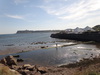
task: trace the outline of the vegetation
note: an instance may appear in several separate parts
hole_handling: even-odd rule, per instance
[[[74,75],[100,75],[100,73],[95,71],[94,69],[87,69],[85,70],[76,72]]]
[[[100,31],[100,25],[97,25],[93,27],[94,30],[99,31]]]
[[[70,68],[77,68],[77,70],[73,72],[74,74],[72,75],[100,75],[100,66],[99,68],[100,64],[100,56],[98,57],[97,57],[90,59],[86,58],[88,59],[84,58],[83,60],[80,60],[80,62],[73,63],[71,64],[59,66],[62,67],[67,68],[65,67]]]

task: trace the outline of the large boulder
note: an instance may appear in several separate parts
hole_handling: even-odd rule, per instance
[[[13,65],[9,67],[12,69],[15,70],[22,69],[22,66]]]
[[[31,67],[31,65],[29,64],[25,64],[21,67],[24,69],[28,68],[26,67]]]
[[[41,73],[39,72],[34,73],[36,74],[32,74],[35,75],[41,75]]]
[[[17,59],[17,62],[23,62],[25,60],[21,59]]]
[[[10,66],[15,65],[17,65],[17,60],[11,55],[9,56],[8,56],[5,58],[7,62],[5,63]]]
[[[1,63],[5,65],[7,64],[7,62],[5,58],[1,59],[0,63]]]
[[[46,67],[38,67],[38,71],[42,74],[47,72],[48,71]]]
[[[34,71],[37,70],[36,65],[33,65],[26,68],[30,71]]]
[[[32,71],[30,71],[25,69],[23,70],[18,70],[19,73],[23,75],[41,75],[41,73],[36,70]]]
[[[19,73],[23,75],[30,75],[30,71],[28,70],[20,70]]]

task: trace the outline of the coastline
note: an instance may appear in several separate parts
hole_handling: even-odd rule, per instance
[[[84,66],[83,60],[81,63],[82,63],[83,63],[82,65],[74,67],[72,67],[70,65],[78,65],[76,64],[80,63],[80,62],[73,63],[66,65],[59,66],[53,67],[55,66],[45,67],[34,64],[35,65],[38,67],[36,68],[41,67],[46,68],[46,72],[42,74],[43,73],[40,73],[37,69],[36,73],[38,73],[40,75],[86,75],[87,74],[88,75],[92,73],[96,75],[96,74],[99,75],[100,73],[100,67],[99,69],[100,64],[100,60],[96,63],[90,64],[89,64],[85,66]],[[37,44],[36,45],[40,44],[40,45],[36,47],[32,46],[27,46],[27,48],[23,46],[20,46],[20,49],[18,46],[16,47],[8,45],[8,47],[13,47],[8,50],[4,50],[4,54],[3,51],[3,49],[0,53],[2,54],[0,55],[8,54],[17,53],[30,51],[35,50],[44,49],[51,48],[55,48],[56,46],[56,45],[55,41],[54,44],[55,46],[52,47],[50,46],[45,45],[47,46],[43,46],[43,43],[48,44],[44,42],[38,42],[34,43],[31,43],[31,45]],[[59,46],[58,44],[58,47],[62,47],[67,46],[75,45],[78,43],[74,44],[76,43],[73,44],[69,45],[71,44],[67,45],[69,44],[65,45],[67,44],[61,45]],[[17,66],[24,67],[20,65],[24,65],[26,64],[22,64]],[[90,63],[92,61],[88,59]],[[69,65],[70,66],[71,67],[66,67]],[[16,70],[11,68],[11,69],[16,71]],[[97,60],[98,58],[99,60],[100,58],[95,57],[97,58]],[[28,74],[30,72],[31,73],[29,70]],[[88,63],[87,60],[86,62]],[[23,68],[22,70],[24,71]],[[94,59],[93,61],[95,61]],[[35,75],[34,73],[33,75]],[[25,70],[26,72],[26,69]]]
[[[26,46],[22,45],[22,46],[13,46],[13,45],[7,45],[7,48],[6,49],[0,50],[0,55],[6,55],[6,54],[22,53],[23,52],[33,51],[33,50],[40,50],[40,49],[49,49],[49,48],[64,47],[64,46],[72,46],[72,45],[76,45],[77,43],[63,43],[63,44],[56,44],[55,41],[52,42],[35,42],[35,43],[32,43]],[[49,44],[52,44],[52,45],[49,45]],[[48,44],[48,43],[50,43]],[[6,46],[5,47],[6,47]]]
[[[1,60],[0,61],[0,72],[1,74],[5,74],[6,72],[6,75],[7,75],[12,72],[13,73],[15,73],[12,75],[29,75],[27,74],[32,75],[100,75],[100,56],[92,58],[93,59],[85,59],[79,62],[75,63],[73,63],[74,65],[81,64],[81,65],[76,66],[72,66],[72,64],[64,65],[60,67],[56,67],[50,66],[52,67],[46,67],[40,66],[33,64],[35,65],[26,64],[20,65],[22,66],[17,65],[18,62],[16,60],[13,56],[8,56],[6,57]],[[13,63],[9,61],[11,61],[14,60],[12,61],[14,61]],[[11,63],[7,63],[8,61]],[[89,64],[90,62],[92,64]],[[5,67],[6,69],[3,68]],[[86,64],[87,62],[88,64]]]
[[[50,38],[51,36],[53,38],[66,39],[74,40],[81,41],[91,41],[100,42],[100,38],[99,40],[100,36],[100,32],[85,32],[83,33],[79,34],[81,33],[77,34],[73,33],[74,34],[68,33],[70,34],[65,33],[61,33],[51,34]]]

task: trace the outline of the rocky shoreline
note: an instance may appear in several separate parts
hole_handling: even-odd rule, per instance
[[[60,33],[60,32],[55,34],[51,34],[52,39],[53,38],[66,39],[74,40],[81,41],[91,41],[100,42],[100,38],[99,40],[100,36],[100,32],[99,31],[97,32],[86,32],[79,34],[74,34]]]
[[[6,57],[1,59],[0,62],[0,75],[100,75],[100,56],[89,59],[84,59],[79,62],[73,63],[66,65],[64,65],[56,67],[50,66],[52,67],[45,67],[36,65],[32,65],[28,64],[18,65],[19,62],[18,59],[14,58],[19,56],[15,56],[9,55],[11,56],[6,56]],[[11,73],[13,74],[10,74]]]
[[[1,59],[0,63],[4,65],[9,67],[11,70],[15,72],[19,75],[39,75],[43,74],[47,72],[47,68],[45,67],[43,67],[35,65],[25,64],[21,66],[18,65],[18,61],[19,63],[18,59],[16,59],[11,55],[6,57],[2,59]]]

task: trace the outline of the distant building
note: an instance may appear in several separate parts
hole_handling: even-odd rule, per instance
[[[73,33],[74,31],[74,29],[66,29],[65,32],[69,34]]]
[[[88,26],[84,28],[84,31],[93,31],[95,30]]]
[[[74,29],[74,33],[77,34],[79,34],[80,32],[80,34],[84,32],[84,29],[78,27]]]
[[[96,31],[92,29],[92,28],[88,26],[84,28],[80,28],[78,27],[74,29],[66,29],[65,32],[69,34],[73,33],[76,34],[80,34],[87,31]]]

